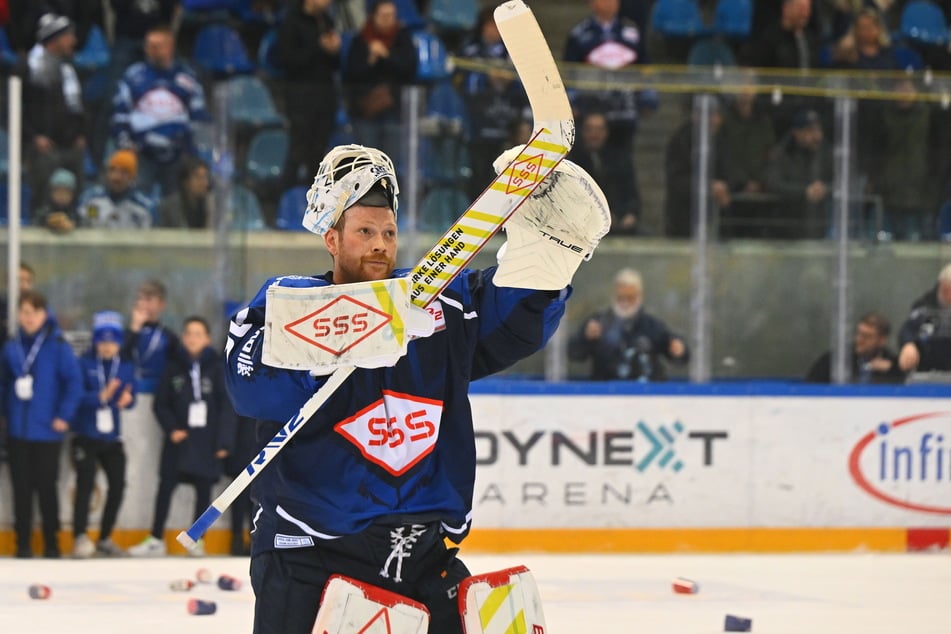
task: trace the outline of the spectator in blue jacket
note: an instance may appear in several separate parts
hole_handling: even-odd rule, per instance
[[[139,156],[139,187],[154,199],[174,191],[180,168],[180,161],[186,155],[195,154],[192,132],[194,122],[208,120],[203,89],[192,70],[175,59],[175,36],[168,27],[153,27],[146,35],[144,44],[146,60],[132,65],[128,68],[119,82],[113,101],[112,129],[119,147],[135,150]]]
[[[37,495],[41,514],[45,557],[60,558],[58,532],[60,528],[58,490],[60,455],[64,435],[70,428],[83,394],[81,371],[75,356],[54,319],[49,315],[46,298],[37,291],[28,290],[21,293],[18,304],[18,335],[4,345],[0,367],[0,395],[2,410],[8,421],[10,471],[13,485],[14,525],[16,536],[16,555],[20,558],[33,557],[30,542],[33,511],[33,495]]]
[[[166,554],[164,531],[174,489],[182,482],[192,484],[196,490],[194,518],[198,518],[210,503],[211,488],[222,474],[223,461],[233,449],[236,417],[225,388],[224,365],[220,355],[211,344],[210,326],[203,318],[192,316],[185,319],[181,338],[183,351],[169,360],[155,395],[153,410],[165,436],[160,463],[159,486],[156,496],[151,534],[129,551],[132,556],[158,556]],[[203,548],[188,552],[193,555],[203,555]]]
[[[93,316],[92,348],[79,359],[84,381],[84,394],[76,417],[75,432],[71,447],[72,460],[76,473],[76,488],[73,513],[74,557],[87,558],[97,553],[107,556],[121,556],[125,553],[112,541],[111,535],[122,502],[125,485],[126,456],[121,438],[120,410],[131,408],[135,402],[135,386],[134,367],[131,362],[120,359],[119,352],[123,338],[122,315],[113,311],[101,311]],[[97,467],[101,467],[106,477],[108,488],[102,514],[98,541],[94,544],[87,534],[89,508]]]
[[[159,280],[145,280],[139,287],[136,300],[131,312],[130,323],[122,344],[121,356],[132,360],[135,366],[137,386],[140,393],[153,394],[169,357],[177,351],[180,344],[177,336],[170,328],[160,323],[167,304],[167,289]]]

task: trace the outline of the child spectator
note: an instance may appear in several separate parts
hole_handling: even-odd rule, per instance
[[[0,367],[0,398],[3,414],[8,422],[8,443],[10,469],[13,486],[14,524],[16,536],[16,557],[21,558],[33,557],[30,543],[34,492],[39,499],[45,558],[60,558],[58,532],[60,527],[58,490],[60,455],[64,433],[69,430],[82,396],[82,378],[77,360],[55,321],[48,313],[46,298],[37,291],[25,290],[20,293],[18,308],[19,334],[4,345]]]
[[[157,381],[161,377],[167,359],[179,346],[178,338],[172,330],[160,323],[166,307],[166,288],[159,280],[147,280],[140,285],[131,315],[129,329],[122,345],[121,356],[133,360],[136,371],[137,386],[140,393],[151,394],[155,392]]]
[[[165,435],[160,464],[160,480],[155,502],[151,534],[144,541],[129,550],[132,556],[160,556],[166,553],[164,531],[173,492],[180,481],[192,484],[196,491],[194,518],[198,518],[210,503],[211,489],[222,473],[222,461],[232,451],[235,431],[235,415],[226,392],[222,358],[211,345],[210,327],[203,318],[192,316],[185,320],[182,333],[183,353],[170,358],[157,389],[153,409]],[[189,553],[202,555],[202,547]]]
[[[52,173],[47,185],[48,197],[47,204],[39,208],[34,219],[36,225],[46,227],[55,233],[67,233],[73,230],[78,223],[77,204],[77,183],[75,175],[67,169],[59,168]]]
[[[73,557],[86,558],[98,553],[107,556],[121,556],[125,553],[112,541],[111,535],[123,497],[125,485],[126,456],[121,438],[120,410],[132,407],[135,401],[134,366],[130,361],[120,360],[119,351],[123,339],[122,316],[113,310],[95,313],[93,320],[92,347],[80,360],[85,390],[76,419],[75,434],[72,443],[72,459],[76,474],[76,488],[73,519],[74,546]],[[101,466],[107,479],[108,489],[102,515],[98,541],[94,544],[86,533],[90,500],[94,484],[97,466]]]

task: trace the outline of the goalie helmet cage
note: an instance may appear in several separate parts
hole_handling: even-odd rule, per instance
[[[525,89],[535,121],[533,137],[522,152],[487,187],[428,253],[424,254],[409,275],[411,302],[424,308],[435,299],[501,228],[505,222],[569,153],[575,138],[573,114],[562,80],[548,44],[531,10],[522,0],[510,0],[495,8],[495,19],[516,71]],[[303,404],[301,408],[190,527],[178,535],[177,540],[190,550],[217,519],[283,448],[286,444],[353,372],[354,366],[335,370],[323,385]]]

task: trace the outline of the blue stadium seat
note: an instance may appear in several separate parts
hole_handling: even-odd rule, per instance
[[[110,48],[102,31],[98,26],[92,25],[89,30],[86,40],[82,48],[74,56],[73,61],[77,69],[84,71],[91,71],[103,69],[107,67],[111,58]]]
[[[284,192],[279,200],[275,223],[277,229],[288,231],[306,231],[302,224],[302,219],[306,209],[307,205],[306,195],[308,190],[307,186],[297,186]]]
[[[240,3],[238,0],[181,0],[180,4],[183,10],[192,11],[203,11],[226,10],[236,9]]]
[[[421,29],[426,27],[426,20],[418,11],[415,0],[393,0],[397,10],[397,15],[399,22],[403,24],[407,29],[414,30]]]
[[[32,224],[30,211],[31,205],[31,190],[29,186],[25,184],[21,184],[21,225],[26,226]],[[8,222],[8,183],[4,177],[0,183],[0,226],[7,226]]]
[[[450,76],[449,58],[444,44],[438,36],[425,31],[416,31],[412,35],[418,58],[417,79],[424,82],[445,79]]]
[[[348,57],[355,34],[355,32],[350,30],[346,30],[340,32],[341,40],[341,44],[339,52],[340,57],[339,64],[339,69],[345,69],[346,67]]]
[[[17,62],[17,56],[9,42],[5,29],[0,28],[0,67],[13,67]]]
[[[751,0],[719,0],[715,8],[713,30],[723,36],[735,38],[745,38],[750,35],[752,24],[753,4]]]
[[[231,229],[235,231],[257,231],[266,229],[260,204],[255,194],[246,187],[236,184],[232,184],[231,195],[231,208],[232,212],[231,223]]]
[[[259,68],[268,77],[274,79],[283,79],[285,74],[277,55],[277,50],[276,46],[277,42],[278,32],[277,28],[272,28],[265,33],[260,42],[257,54],[257,63]]]
[[[7,131],[0,127],[0,177],[5,183],[8,169],[9,151],[9,137]]]
[[[334,129],[331,134],[328,144],[328,149],[340,145],[352,144],[356,143],[353,127],[346,108],[342,106],[336,110]]]
[[[437,29],[453,31],[470,31],[475,27],[479,8],[476,0],[430,0],[429,7],[429,19]]]
[[[280,179],[287,156],[289,142],[287,131],[278,128],[260,130],[250,139],[245,160],[244,174],[250,183],[257,184],[274,183]]]
[[[690,66],[721,66],[725,67],[737,65],[737,60],[730,46],[720,38],[715,36],[698,40],[691,47],[688,54],[687,63]]]
[[[651,29],[659,34],[670,37],[692,37],[706,34],[709,30],[703,21],[699,7],[696,0],[657,0],[653,10],[651,22]]]
[[[949,40],[949,31],[946,19],[940,7],[929,0],[915,0],[906,4],[902,12],[900,22],[900,34],[904,37],[925,44],[940,46],[946,45]]]
[[[944,242],[951,242],[951,200],[947,200],[940,208],[938,219],[938,230],[939,238]]]
[[[230,120],[235,124],[249,126],[257,128],[281,126],[285,123],[284,119],[276,109],[268,88],[257,78],[253,76],[236,76],[228,79],[228,111]]]
[[[199,30],[194,44],[193,57],[195,65],[200,69],[218,78],[250,73],[254,71],[254,67],[237,32],[226,24],[208,24]]]

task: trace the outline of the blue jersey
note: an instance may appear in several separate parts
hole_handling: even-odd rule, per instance
[[[406,516],[440,522],[448,537],[458,543],[469,532],[476,463],[474,431],[468,395],[468,382],[500,371],[543,347],[563,316],[568,290],[558,293],[495,287],[492,269],[462,272],[429,308],[437,321],[435,334],[409,342],[408,352],[394,367],[356,370],[253,483],[252,496],[260,507],[255,519],[253,552],[313,545],[317,540],[361,532],[381,517]],[[237,413],[259,420],[262,444],[293,416],[326,379],[308,373],[267,367],[261,362],[266,291],[269,286],[312,287],[329,284],[327,277],[272,277],[249,304],[233,316],[227,348],[227,384]]]

